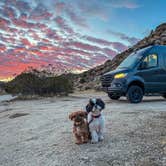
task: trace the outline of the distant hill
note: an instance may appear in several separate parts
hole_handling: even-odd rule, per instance
[[[38,95],[42,96],[63,95],[67,95],[67,94],[72,92],[73,88],[73,78],[72,74],[63,74],[59,76],[46,76],[42,74],[44,73],[37,72],[36,69],[34,73],[33,71],[28,73],[24,72],[17,76],[16,78],[9,82],[5,84],[5,88],[6,92],[11,94],[28,95]]]
[[[5,84],[5,82],[0,81],[0,88],[3,89]]]
[[[0,94],[4,94],[4,92],[5,82],[0,81]]]
[[[162,23],[164,24],[159,25],[154,31],[152,30],[149,36],[146,37],[140,41],[132,47],[121,53],[117,55],[111,60],[106,61],[103,65],[98,66],[83,73],[79,75],[78,79],[75,82],[75,88],[79,90],[94,89],[100,89],[100,78],[102,74],[111,70],[114,70],[128,55],[132,53],[132,52],[150,45],[160,44],[161,45],[166,45],[166,23]]]

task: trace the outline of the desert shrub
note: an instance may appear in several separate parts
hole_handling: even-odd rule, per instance
[[[82,84],[86,82],[86,78],[82,77],[79,82]]]
[[[22,73],[22,74],[18,76],[13,80],[10,82],[6,84],[5,89],[7,93],[29,95],[29,94],[33,95],[35,94],[43,96],[46,95],[53,95],[62,94],[67,95],[67,94],[72,92],[73,90],[73,86],[72,77],[69,75],[64,75],[49,77],[40,77],[32,73]]]
[[[82,73],[81,72],[81,76],[85,78],[86,77],[88,76],[88,73],[86,72]]]

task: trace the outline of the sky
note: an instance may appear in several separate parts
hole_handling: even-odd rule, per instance
[[[104,63],[106,60],[111,59],[119,53],[130,47],[149,34],[151,30],[160,24],[165,22],[166,18],[165,10],[166,4],[166,0],[160,0],[156,1],[150,0],[0,0],[0,80],[10,79],[24,71],[30,67],[41,69],[50,67],[55,72],[60,72],[65,70],[78,71],[83,71]]]

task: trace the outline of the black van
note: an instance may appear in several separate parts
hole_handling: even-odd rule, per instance
[[[154,46],[150,46],[139,50],[131,54],[118,66],[116,70],[105,73],[101,78],[102,86],[103,90],[107,93],[110,98],[114,100],[118,100],[121,96],[126,96],[128,100],[132,103],[138,103],[142,101],[143,95],[150,95],[159,94],[166,98],[166,46],[156,45]]]

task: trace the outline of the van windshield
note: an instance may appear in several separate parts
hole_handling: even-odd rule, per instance
[[[123,61],[122,62],[118,67],[118,69],[121,68],[125,68],[132,69],[139,61],[142,57],[141,54],[143,53],[141,52],[137,53],[133,53],[131,54]]]

